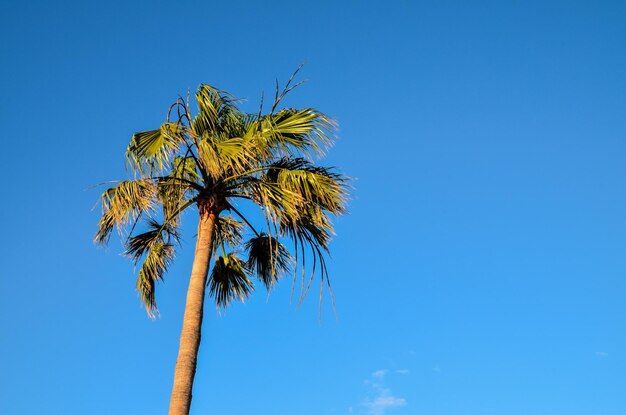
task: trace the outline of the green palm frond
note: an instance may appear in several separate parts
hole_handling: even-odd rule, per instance
[[[178,230],[169,223],[160,224],[160,223],[153,219],[149,219],[148,224],[149,230],[139,234],[135,235],[129,237],[125,244],[126,250],[123,255],[131,257],[136,264],[147,252],[149,253],[156,245],[164,243],[170,244],[173,241],[178,242],[179,240]]]
[[[280,217],[284,215],[296,218],[299,214],[300,208],[305,202],[299,195],[281,187],[278,183],[253,177],[247,177],[240,182],[240,186],[238,190],[243,196],[252,200],[262,207],[267,220],[275,226],[279,225]],[[237,190],[232,192],[237,195]]]
[[[295,153],[322,155],[325,149],[329,147],[332,142],[331,135],[335,127],[335,122],[321,113],[313,109],[283,109],[277,113],[263,116],[251,124],[246,134],[246,138],[255,139],[260,149],[265,149],[265,154],[275,157],[282,155],[291,155]]]
[[[143,262],[138,272],[138,276],[136,286],[141,299],[150,317],[154,317],[154,314],[157,310],[155,298],[154,294],[156,282],[163,279],[164,275],[172,261],[175,255],[175,248],[172,242],[178,242],[179,238],[176,229],[167,224],[161,224],[150,218],[148,221],[149,230],[142,233],[129,237],[125,244],[126,248],[125,255],[131,257],[136,264],[144,258]]]
[[[113,229],[116,225],[120,231],[122,227],[135,220],[143,213],[153,211],[157,189],[154,183],[150,180],[138,179],[139,180],[122,181],[117,186],[107,189],[101,196],[101,202],[103,211],[103,215],[98,225],[97,233],[94,241],[99,244],[105,244],[108,240]]]
[[[182,179],[188,182],[197,183],[201,182],[202,178],[197,170],[197,166],[194,159],[190,156],[183,157],[175,157],[172,163],[172,167],[170,173],[169,171],[168,177]],[[180,181],[179,184],[184,184],[185,182]]]
[[[182,127],[176,123],[166,122],[159,129],[146,131],[134,134],[128,147],[126,155],[130,166],[133,170],[141,172],[147,172],[155,170],[162,170],[170,161],[176,151],[180,149],[181,145],[185,142]]]
[[[344,214],[347,195],[347,179],[329,168],[315,166],[310,162],[302,158],[294,158],[284,157],[271,164],[264,177],[265,181],[277,183],[280,188],[289,193],[295,194],[306,204],[314,204],[322,209],[334,214]]]
[[[209,85],[203,84],[199,88],[195,96],[198,104],[199,111],[193,121],[192,126],[197,135],[201,136],[207,133],[212,134],[222,131],[224,125],[229,123],[231,117],[235,117],[238,110],[234,104],[236,100],[229,94],[224,91],[219,90]]]
[[[97,228],[96,234],[94,238],[94,243],[100,245],[104,245],[108,243],[111,234],[115,226],[115,219],[112,212],[109,210],[105,210],[102,215],[99,221]]]
[[[214,299],[218,308],[227,308],[233,300],[238,299],[244,302],[253,290],[252,284],[245,272],[245,263],[235,255],[231,253],[223,257],[221,256],[216,259],[208,282],[209,289],[209,293]]]
[[[153,318],[157,310],[155,296],[155,286],[157,281],[162,280],[167,269],[173,261],[175,253],[173,245],[161,241],[152,243],[143,263],[138,272],[138,276],[136,286],[141,300],[144,305],[149,316]]]
[[[251,238],[244,246],[248,254],[247,266],[264,284],[268,290],[271,290],[280,277],[289,270],[293,260],[285,246],[276,239],[262,232],[259,236]]]

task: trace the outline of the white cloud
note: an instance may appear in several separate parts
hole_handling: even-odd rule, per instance
[[[594,353],[596,354],[595,355],[600,358],[603,358],[608,357],[609,354],[606,352],[602,351],[598,351]]]
[[[368,398],[363,402],[363,406],[366,408],[369,415],[384,415],[388,409],[392,408],[405,406],[407,403],[406,399],[394,396],[388,388],[377,387],[377,394],[372,398]]]
[[[407,403],[406,399],[400,397],[394,396],[390,389],[384,385],[384,380],[386,375],[391,372],[387,369],[381,369],[372,373],[369,379],[365,380],[365,384],[371,388],[370,394],[360,405],[365,408],[366,415],[384,415],[387,410],[393,408],[405,406]],[[407,369],[401,369],[395,370],[391,373],[406,374],[410,371]]]

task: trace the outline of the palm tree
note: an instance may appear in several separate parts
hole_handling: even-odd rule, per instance
[[[199,216],[195,254],[189,283],[169,411],[170,415],[189,414],[200,339],[206,286],[219,309],[227,307],[234,299],[244,301],[253,291],[253,280],[258,279],[269,292],[284,273],[293,272],[295,287],[297,274],[302,285],[300,300],[307,294],[314,275],[320,274],[320,296],[325,281],[330,290],[325,259],[333,229],[329,216],[345,213],[348,179],[333,169],[314,164],[314,158],[322,155],[332,142],[333,121],[315,109],[277,109],[285,95],[299,84],[291,85],[293,75],[281,93],[278,88],[270,112],[262,115],[263,99],[257,114],[242,113],[232,95],[208,85],[201,85],[195,96],[199,110],[195,116],[191,115],[189,99],[178,98],[169,109],[166,122],[157,129],[134,134],[126,152],[127,162],[133,173],[133,178],[118,182],[101,195],[103,211],[95,238],[96,244],[107,244],[115,227],[124,238],[125,254],[131,257],[139,268],[136,287],[150,317],[156,314],[155,288],[172,262],[179,242],[180,217],[183,211],[195,207]],[[243,205],[260,207],[262,228],[253,226],[252,221],[241,212]],[[209,270],[212,256],[216,256],[210,275]]]

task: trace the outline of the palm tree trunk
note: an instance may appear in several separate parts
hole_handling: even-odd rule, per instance
[[[196,246],[193,265],[188,289],[178,356],[176,363],[173,386],[170,403],[169,415],[188,415],[191,403],[193,382],[196,370],[197,358],[201,337],[201,331],[205,290],[208,270],[212,252],[213,236],[217,215],[204,209],[200,209],[200,216]]]

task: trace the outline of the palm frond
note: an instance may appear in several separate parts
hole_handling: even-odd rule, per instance
[[[138,276],[136,286],[141,300],[144,305],[149,316],[153,318],[157,311],[157,307],[155,297],[155,288],[156,282],[162,280],[167,269],[173,261],[175,253],[174,247],[170,244],[162,242],[156,242],[151,245],[143,263],[138,272]]]
[[[183,179],[187,181],[192,182],[198,183],[202,179],[200,174],[198,173],[196,164],[194,159],[190,156],[187,155],[183,157],[175,157],[172,163],[171,169],[168,176],[172,178]]]
[[[293,109],[284,109],[275,114],[269,114],[261,117],[250,125],[246,134],[247,138],[256,140],[258,149],[265,149],[265,154],[270,154],[274,157],[284,155],[292,155],[296,153],[307,155],[311,154],[322,155],[325,149],[332,144],[332,136],[336,126],[335,122],[323,114],[311,108],[301,110]]]
[[[176,158],[172,165],[172,171],[166,176],[158,177],[158,184],[157,199],[162,208],[164,218],[170,223],[177,224],[181,212],[188,206],[188,202],[194,198],[203,188],[198,182],[200,178],[197,173],[194,160],[190,158]]]
[[[251,238],[244,246],[248,254],[247,266],[263,283],[269,292],[281,276],[289,270],[293,260],[285,246],[276,239],[262,232],[259,236]]]
[[[347,185],[348,179],[330,168],[315,166],[310,162],[302,158],[296,158],[284,157],[272,163],[266,172],[264,180],[277,183],[280,188],[300,196],[304,204],[314,204],[324,210],[334,214],[344,214],[348,192]]]
[[[182,127],[176,123],[166,122],[159,129],[140,132],[134,134],[127,149],[126,156],[130,167],[135,171],[146,173],[156,170],[161,171],[168,165],[174,154],[185,142]]]
[[[147,252],[149,253],[156,245],[164,243],[171,245],[171,242],[179,242],[179,237],[178,230],[170,223],[166,222],[162,224],[153,219],[149,219],[148,224],[149,230],[139,234],[130,236],[125,244],[126,249],[124,255],[131,257],[136,264]]]
[[[214,299],[218,308],[224,309],[230,305],[233,300],[238,299],[244,302],[253,290],[252,284],[245,272],[245,263],[234,254],[231,253],[223,257],[221,256],[216,259],[208,282],[209,289],[209,293]]]
[[[95,242],[99,244],[103,244],[107,242],[113,229],[116,225],[120,231],[123,226],[136,219],[144,212],[152,211],[154,207],[157,188],[151,180],[139,179],[120,182],[117,186],[107,189],[101,196],[103,215],[100,220],[95,238]]]
[[[99,245],[104,245],[108,243],[111,234],[115,226],[115,219],[112,212],[109,210],[105,210],[102,215],[98,223],[96,234],[94,238],[94,242]]]
[[[199,107],[199,111],[193,121],[192,126],[197,135],[201,136],[208,133],[211,134],[222,131],[223,125],[228,124],[232,124],[228,118],[233,116],[238,111],[234,103],[236,100],[229,94],[209,85],[203,84],[199,88],[195,96]]]

